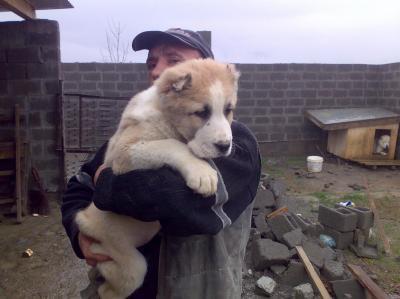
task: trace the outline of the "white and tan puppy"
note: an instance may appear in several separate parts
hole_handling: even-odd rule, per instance
[[[232,65],[218,63],[210,59],[200,59],[187,61],[165,70],[152,86],[131,99],[124,111],[116,133],[110,140],[106,154],[104,163],[111,168],[116,175],[137,169],[153,169],[168,165],[181,173],[190,189],[205,196],[214,194],[217,189],[217,172],[203,159],[229,155],[232,148],[232,134],[231,130],[232,112],[236,105],[239,74]],[[146,260],[135,248],[148,242],[160,229],[159,222],[141,222],[133,218],[99,210],[92,203],[88,208],[78,213],[76,219],[81,232],[100,241],[100,243],[94,243],[91,248],[93,252],[108,255],[113,260],[97,264],[97,267],[106,280],[99,288],[100,298],[125,298],[141,285],[147,270]]]
[[[377,154],[386,155],[388,154],[390,142],[390,136],[388,135],[383,135],[378,138],[377,143],[375,151]]]

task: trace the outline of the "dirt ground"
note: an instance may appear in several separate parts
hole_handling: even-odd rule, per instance
[[[307,175],[305,157],[291,157],[278,159],[273,158],[263,159],[264,171],[274,177],[283,179],[287,187],[286,193],[290,197],[296,211],[312,219],[316,219],[318,204],[322,203],[330,205],[343,200],[350,200],[361,206],[369,206],[369,197],[374,199],[386,234],[391,241],[392,256],[383,255],[377,260],[373,260],[356,258],[351,252],[345,252],[348,259],[354,263],[361,265],[378,283],[386,291],[393,294],[400,294],[400,220],[400,169],[393,170],[389,168],[368,169],[354,164],[340,163],[335,159],[329,159],[324,165],[323,172],[312,176]],[[22,224],[16,225],[13,218],[4,217],[0,218],[0,298],[79,298],[79,291],[87,285],[87,267],[85,263],[75,257],[67,237],[61,224],[58,199],[52,199],[52,214],[48,217],[40,217],[27,216]],[[32,249],[34,253],[32,257],[26,258],[21,255],[28,248]],[[376,237],[380,245],[378,230],[374,229]],[[365,189],[368,185],[369,192]]]
[[[79,298],[79,291],[86,287],[87,275],[87,269],[86,264],[75,256],[61,223],[61,218],[58,202],[54,197],[51,202],[51,213],[49,217],[40,217],[26,216],[22,224],[15,224],[15,218],[9,217],[1,217],[0,228],[0,298],[15,299],[24,298]],[[23,257],[23,252],[28,248],[34,251],[31,258]]]

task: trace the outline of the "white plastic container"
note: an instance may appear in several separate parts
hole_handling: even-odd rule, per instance
[[[307,167],[309,172],[320,172],[322,171],[323,159],[322,157],[318,156],[308,156],[307,159]]]

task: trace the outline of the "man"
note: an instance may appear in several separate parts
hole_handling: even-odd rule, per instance
[[[75,213],[88,205],[93,201],[98,208],[130,216],[143,221],[160,221],[162,228],[160,234],[139,249],[147,259],[148,271],[143,286],[133,293],[130,298],[226,298],[240,298],[241,290],[242,265],[250,228],[252,202],[257,190],[261,168],[260,159],[256,140],[249,130],[242,124],[234,121],[232,125],[233,141],[233,148],[231,156],[216,159],[210,164],[219,171],[219,186],[217,194],[205,199],[187,187],[183,179],[178,173],[167,167],[156,170],[134,171],[118,176],[113,175],[111,170],[102,166],[106,144],[97,152],[93,160],[83,165],[79,174],[71,179],[64,195],[62,208],[63,222],[77,256],[85,259],[91,267],[110,258],[106,256],[90,253],[90,245],[96,241],[80,233],[74,221]],[[189,30],[177,29],[170,29],[164,32],[158,31],[143,32],[134,38],[132,47],[135,51],[149,49],[147,64],[151,83],[157,79],[164,69],[186,60],[200,58],[213,58],[212,51],[199,34]]]

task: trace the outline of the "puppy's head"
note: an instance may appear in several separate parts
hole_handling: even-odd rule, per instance
[[[239,73],[233,65],[219,63],[210,59],[199,59],[187,61],[165,70],[158,80],[154,83],[157,87],[161,100],[160,107],[168,120],[185,140],[194,154],[202,158],[212,158],[229,155],[232,147],[232,134],[230,126],[233,118],[233,111],[236,106]]]
[[[389,148],[390,142],[390,136],[388,135],[382,135],[379,139],[379,144],[383,149],[387,150]]]

